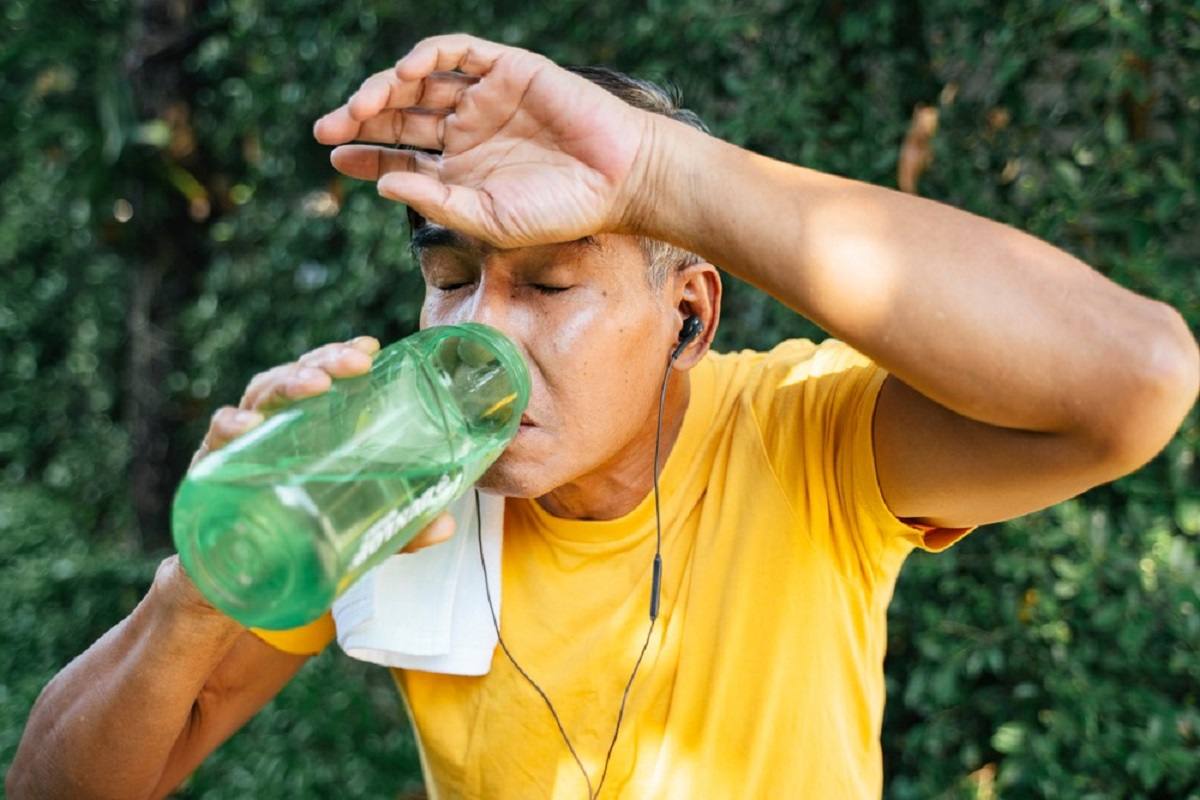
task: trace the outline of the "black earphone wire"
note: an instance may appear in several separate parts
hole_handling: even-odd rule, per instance
[[[604,782],[623,718],[623,714],[633,681],[646,653],[658,616],[662,566],[661,553],[661,523],[658,478],[658,467],[666,391],[671,368],[675,360],[690,341],[688,336],[675,350],[669,358],[661,387],[653,462],[653,486],[656,527],[656,545],[653,566],[650,609],[650,623],[641,650],[625,686],[614,730],[607,752],[599,782],[593,792],[590,777],[577,752],[570,741],[563,724],[547,694],[518,663],[501,636],[498,620],[491,594],[482,542],[481,504],[478,488],[475,492],[478,548],[484,577],[486,596],[500,647],[513,666],[541,697],[553,717],[562,738],[585,779],[589,800],[598,798]]]
[[[481,526],[481,503],[477,487],[475,495],[477,518],[477,538],[482,569],[484,574],[485,590],[493,623],[501,648],[514,667],[536,691],[548,707],[555,721],[559,731],[571,754],[584,776],[588,786],[589,800],[592,796],[590,779],[578,755],[570,741],[562,723],[546,693],[518,663],[500,634],[498,620],[491,595],[486,563],[483,553]]]

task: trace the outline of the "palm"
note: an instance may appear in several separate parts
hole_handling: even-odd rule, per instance
[[[350,102],[318,124],[317,137],[332,144],[352,139],[403,144],[441,151],[440,156],[356,145],[335,151],[335,165],[355,177],[379,179],[381,192],[409,204],[425,217],[503,248],[567,241],[618,227],[624,219],[647,126],[646,116],[601,88],[535,54],[458,35],[427,40],[397,65],[396,73],[383,72],[369,80]],[[476,78],[443,72],[448,61]]]

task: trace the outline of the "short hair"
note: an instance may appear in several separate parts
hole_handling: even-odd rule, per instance
[[[565,69],[589,80],[635,108],[662,115],[707,133],[710,129],[696,113],[681,106],[681,95],[677,87],[666,88],[650,81],[633,77],[622,72],[604,66],[566,66]],[[638,243],[647,267],[647,278],[652,288],[661,288],[670,273],[700,262],[701,258],[695,254],[664,241],[638,236]],[[416,232],[427,221],[409,205],[407,213],[411,232]],[[418,249],[414,238],[413,249]]]

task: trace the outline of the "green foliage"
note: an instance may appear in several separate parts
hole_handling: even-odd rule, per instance
[[[96,0],[68,5],[9,0],[2,11],[0,150],[0,630],[0,766],[9,762],[30,704],[51,675],[136,605],[163,551],[165,507],[212,410],[236,399],[250,375],[324,341],[367,332],[389,340],[413,330],[422,287],[408,256],[404,210],[335,175],[309,134],[311,121],[425,35],[459,29],[539,50],[562,63],[605,63],[648,78],[670,80],[721,137],[786,161],[894,187],[899,147],[916,103],[936,105],[940,119],[921,193],[1020,227],[1074,253],[1124,286],[1170,303],[1200,327],[1196,174],[1200,165],[1200,15],[1192,2],[895,2],[840,4],[703,0],[639,3],[564,0],[549,7],[465,0],[443,3],[216,0],[195,11],[182,4]],[[1196,458],[1200,430],[1194,413],[1166,451],[1136,474],[1044,512],[977,532],[945,554],[911,558],[892,603],[885,744],[889,797],[1200,797],[1200,602],[1195,562],[1200,513]],[[418,778],[411,738],[387,675],[330,652],[308,665],[279,698],[198,771],[181,796],[388,796]],[[786,336],[821,336],[815,326],[746,286],[730,282],[718,346],[767,347]]]
[[[334,646],[308,663],[293,681],[229,743],[217,751],[174,795],[180,798],[286,798],[309,797],[372,798],[396,796],[397,791],[420,786],[420,767],[407,720],[388,671],[346,658]],[[26,487],[0,490],[0,640],[0,762],[5,772],[17,746],[30,705],[53,675],[135,607],[149,586],[159,559],[96,542],[78,532],[92,527],[86,510],[54,490]]]
[[[995,787],[1001,797],[1196,797],[1200,781],[1196,760],[1200,757],[1200,662],[1196,658],[1200,634],[1200,585],[1194,534],[1180,535],[1165,511],[1143,507],[1119,519],[1084,498],[994,529],[985,529],[945,554],[913,557],[891,611],[888,720],[884,738],[891,756],[892,798],[930,797],[930,788],[960,786],[962,796],[974,796],[976,782],[963,777],[986,763],[1000,764]]]

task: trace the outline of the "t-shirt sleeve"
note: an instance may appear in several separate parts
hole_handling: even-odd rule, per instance
[[[266,630],[258,628],[250,628],[251,632],[263,641],[284,652],[300,655],[317,655],[335,638],[336,633],[331,611],[326,611],[321,617],[301,627],[283,630]]]
[[[975,528],[944,528],[914,523],[895,516],[887,505],[878,482],[872,428],[877,397],[888,372],[842,341],[830,338],[816,345],[807,340],[787,340],[765,355],[752,382],[754,410],[771,465],[798,515],[813,531],[827,533],[836,549],[877,574],[897,570],[904,556],[915,547],[935,553],[945,550]]]

